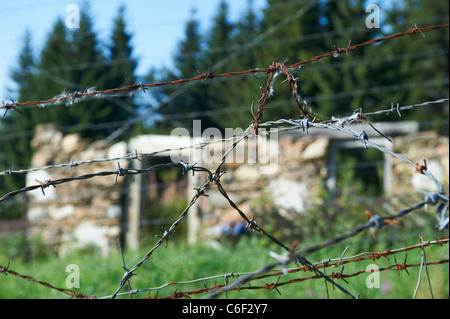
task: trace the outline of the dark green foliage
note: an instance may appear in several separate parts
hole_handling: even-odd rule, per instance
[[[186,35],[174,60],[176,77],[191,77],[210,68],[213,73],[218,73],[268,67],[273,62],[284,62],[288,65],[331,51],[336,47],[344,48],[350,43],[357,44],[395,32],[403,32],[417,24],[423,26],[448,23],[448,3],[437,1],[431,4],[418,0],[399,1],[380,6],[381,28],[367,28],[365,23],[369,13],[365,11],[366,1],[320,1],[306,9],[308,2],[269,0],[262,14],[254,13],[251,1],[240,19],[230,22],[227,3],[221,0],[209,31],[203,37],[198,32],[198,22],[192,20],[186,26]],[[419,35],[386,41],[381,44],[366,46],[353,51],[348,56],[344,53],[335,58],[330,57],[306,65],[299,70],[289,70],[298,80],[298,92],[318,118],[329,119],[333,116],[345,116],[360,108],[371,111],[389,107],[392,102],[406,105],[444,97],[448,88],[448,29],[428,33],[425,39]],[[171,100],[171,106],[162,106],[160,114],[171,114],[159,123],[165,127],[183,126],[190,129],[193,118],[200,119],[208,126],[246,128],[252,119],[249,106],[260,98],[260,87],[265,87],[267,76],[258,75],[208,80],[185,88],[179,98]],[[285,76],[281,75],[275,81],[275,91],[264,114],[264,120],[299,117],[299,113],[287,83],[281,83]],[[423,125],[448,128],[441,118],[446,107],[440,106],[432,109],[424,108],[419,112],[426,112],[428,121]],[[415,112],[409,112],[403,119],[424,119]],[[169,92],[161,92],[161,100],[176,89],[171,88]],[[167,72],[168,76],[160,79],[174,79],[172,72]],[[182,113],[190,113],[188,117],[183,117]],[[387,120],[383,117],[374,120]]]
[[[383,48],[384,54],[391,60],[379,66],[383,73],[383,84],[396,84],[404,87],[389,91],[389,95],[381,99],[381,103],[388,104],[387,97],[391,98],[395,102],[400,102],[403,106],[429,100],[437,99],[448,96],[449,85],[448,81],[449,59],[449,29],[445,28],[436,32],[427,32],[424,38],[421,34],[417,34],[412,37],[405,37],[391,42]],[[445,1],[431,1],[406,0],[393,6],[391,10],[386,12],[386,22],[393,27],[387,30],[388,33],[403,32],[407,29],[432,25],[449,24],[449,3]],[[403,112],[403,120],[419,120],[425,129],[432,128],[438,130],[443,134],[448,134],[448,105],[441,104],[431,108],[421,108],[414,112]]]
[[[131,36],[126,30],[124,9],[120,8],[113,25],[110,44],[105,48],[99,45],[91,18],[87,13],[91,11],[86,5],[80,12],[80,28],[68,29],[61,18],[56,20],[53,29],[49,34],[41,52],[37,56],[32,52],[30,31],[26,33],[23,46],[16,66],[11,71],[11,78],[17,85],[17,98],[18,102],[49,99],[56,96],[95,87],[100,90],[128,85],[126,78],[132,83],[136,80],[134,73],[137,63],[132,56]],[[71,105],[69,103],[47,106],[43,108],[35,106],[20,108],[24,115],[11,109],[0,124],[0,169],[29,167],[33,151],[30,145],[37,124],[53,123],[67,133],[79,133],[84,137],[96,140],[104,138],[113,132],[115,127],[100,130],[95,128],[95,124],[128,120],[136,108],[132,100],[122,101],[111,98],[105,99],[89,99],[80,104]],[[25,175],[3,176],[0,180],[0,189],[2,193],[24,187]],[[132,128],[120,137],[124,138],[130,137],[133,132]],[[9,213],[14,209],[8,208]]]

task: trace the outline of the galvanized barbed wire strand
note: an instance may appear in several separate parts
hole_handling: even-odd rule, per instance
[[[340,131],[354,137],[354,138],[359,139],[363,143],[364,147],[371,146],[371,147],[379,150],[384,153],[391,155],[412,166],[417,168],[417,162],[414,162],[406,156],[402,154],[397,153],[388,148],[381,146],[374,142],[369,139],[366,132],[358,132],[354,130],[337,125],[333,123],[327,124],[323,122],[321,123],[316,123],[311,121],[305,122],[306,119],[301,120],[285,119],[280,119],[278,120],[260,124],[259,127],[269,127],[275,124],[280,124],[280,123],[292,125],[307,130],[311,126],[318,128],[330,129],[331,130]],[[445,192],[443,184],[438,181],[429,170],[426,169],[426,167],[421,167],[420,173],[426,176],[434,183],[437,188],[439,193],[443,194]]]
[[[447,102],[449,102],[449,98],[443,98],[437,100],[427,101],[422,103],[409,105],[407,106],[401,106],[397,103],[396,107],[394,107],[394,103],[391,104],[391,108],[390,109],[382,110],[371,112],[364,112],[364,115],[368,116],[373,115],[383,114],[385,115],[396,112],[401,118],[401,114],[400,111],[406,110],[410,110],[415,108],[434,104],[439,104]]]
[[[418,280],[416,288],[413,295],[413,299],[415,299],[419,288],[422,276],[422,272],[424,266],[425,267],[427,278],[428,283],[431,297],[431,299],[434,299],[429,276],[428,269],[427,264],[428,266],[425,255],[425,251],[423,243],[423,237],[420,237],[419,242],[420,240],[421,248],[421,256],[422,254],[421,262],[421,266],[419,272]]]
[[[429,204],[435,205],[441,200],[448,204],[449,200],[449,196],[445,191],[443,184],[437,180],[431,172],[427,169],[426,160],[423,166],[417,163],[415,163],[407,157],[401,154],[395,152],[388,148],[379,145],[369,139],[366,132],[359,133],[351,129],[345,128],[343,127],[344,121],[339,126],[333,123],[327,124],[323,122],[321,123],[316,123],[312,122],[307,119],[297,120],[288,120],[284,119],[269,123],[264,123],[259,126],[268,127],[275,123],[282,123],[297,126],[307,132],[309,126],[341,131],[358,139],[362,142],[365,148],[369,146],[379,150],[384,153],[389,154],[414,167],[415,169],[414,173],[423,174],[435,184],[437,192],[425,193],[425,201],[416,205],[414,209],[420,208]],[[339,240],[345,239],[347,235],[353,236],[366,228],[367,227],[363,225],[348,234],[340,236]],[[442,216],[438,216],[439,223],[441,224],[440,229],[448,225],[448,217],[446,221],[444,221]],[[405,209],[402,214],[408,214],[411,210],[409,209]],[[438,207],[438,211],[443,209],[442,207]],[[396,218],[400,217],[402,215],[398,215]]]
[[[220,139],[209,141],[201,141],[197,143],[187,146],[176,147],[163,149],[151,152],[138,152],[136,149],[135,152],[131,152],[123,156],[107,158],[92,159],[88,160],[76,161],[72,161],[65,163],[55,164],[32,168],[15,169],[7,169],[0,171],[0,175],[6,175],[26,173],[43,170],[48,170],[58,168],[68,168],[77,167],[84,164],[100,163],[107,162],[122,160],[138,160],[145,157],[151,157],[163,153],[178,151],[189,149],[200,149],[210,145],[234,140],[237,137],[233,136],[234,137]]]
[[[14,174],[27,173],[36,171],[53,169],[58,168],[71,168],[86,164],[107,162],[127,159],[132,160],[138,159],[144,157],[148,157],[162,153],[176,151],[193,148],[201,148],[213,144],[231,140],[235,138],[233,136],[232,138],[209,141],[202,142],[188,146],[175,148],[169,148],[147,153],[137,152],[137,151],[118,157],[95,159],[80,161],[71,161],[67,163],[48,165],[41,167],[22,169],[11,169],[0,171],[0,175],[9,175]],[[268,127],[280,124],[286,124],[294,126],[301,126],[307,135],[308,129],[311,126],[318,128],[330,128],[323,123],[305,122],[305,120],[280,119],[275,121],[269,121],[257,124],[260,127]],[[437,100],[424,102],[422,103],[399,107],[398,103],[395,109],[392,104],[391,109],[382,110],[363,114],[366,116],[380,114],[386,114],[396,112],[400,115],[400,111],[406,110],[410,110],[417,107],[448,102],[449,98],[446,98]],[[405,161],[405,158],[400,153],[397,157],[401,160]],[[393,155],[391,150],[387,149],[387,153]],[[407,161],[409,164],[414,165],[413,161]],[[386,150],[384,147],[382,151]]]
[[[77,91],[70,93],[66,91],[59,96],[50,99],[33,101],[4,103],[0,108],[5,110],[5,116],[8,110],[21,111],[17,107],[28,105],[39,105],[43,106],[47,104],[58,103],[66,103],[73,104],[90,97],[95,98],[100,98],[112,95],[117,95],[119,96],[128,94],[132,95],[135,91],[140,90],[144,92],[148,88],[162,86],[172,84],[181,84],[194,81],[202,81],[209,79],[257,73],[261,73],[274,72],[273,68],[269,67],[264,69],[251,69],[243,71],[231,72],[216,74],[209,72],[190,78],[144,84],[140,83],[135,83],[124,87],[101,90],[96,90],[92,88],[82,91]],[[393,34],[380,38],[373,39],[362,43],[341,48],[336,47],[335,50],[315,57],[286,66],[286,69],[297,68],[302,65],[316,61],[321,59],[327,57],[342,53],[346,53],[364,46],[381,42],[386,40],[419,33],[423,35],[423,33],[443,28],[448,28],[449,24],[410,29],[404,32]]]
[[[114,175],[116,176],[115,182],[117,181],[117,177],[121,176],[132,175],[140,174],[164,168],[176,167],[181,168],[185,170],[187,167],[185,163],[162,163],[164,164],[159,164],[143,169],[129,169],[121,168],[119,164],[118,170],[114,171],[105,171],[94,173],[82,175],[81,176],[64,178],[53,180],[49,180],[41,182],[37,180],[38,184],[25,187],[21,189],[10,192],[4,195],[0,198],[0,202],[4,201],[15,196],[20,193],[27,192],[41,188],[41,189],[45,196],[44,189],[51,186],[56,187],[56,185],[73,181],[90,179],[94,177]],[[203,171],[207,169],[201,167],[193,166],[188,166],[194,171]]]
[[[381,217],[378,215],[374,215],[379,217],[377,218],[370,219],[367,223],[360,225],[354,228],[348,232],[337,236],[327,240],[319,244],[314,245],[310,247],[302,249],[303,254],[309,254],[317,251],[321,249],[338,243],[348,238],[353,237],[365,230],[373,228],[371,229],[377,230],[387,225],[390,221],[395,220],[408,214],[427,205],[431,201],[427,200],[419,203],[413,206],[406,209],[400,210],[397,214],[393,216],[389,216]]]
[[[184,218],[191,206],[194,205],[198,198],[205,195],[204,192],[209,185],[209,181],[198,188],[197,192],[175,222],[171,225],[169,229],[164,232],[164,235],[158,237],[161,237],[157,242],[143,257],[140,261],[135,264],[135,266],[125,273],[116,290],[110,297],[110,299],[114,299],[118,294],[122,288],[125,284],[139,267],[143,264],[162,243],[166,241],[173,232],[176,227],[180,221]]]
[[[332,123],[332,120],[324,121],[320,123],[312,121],[305,121],[305,119],[300,120],[290,119],[277,119],[279,120],[267,121],[259,124],[260,127],[269,127],[275,125],[282,124],[286,124],[294,126],[301,126],[306,134],[309,126],[320,128],[327,128],[326,123],[328,122]],[[397,112],[401,118],[400,111],[409,110],[419,107],[428,106],[428,105],[444,103],[449,101],[449,98],[443,98],[441,99],[428,101],[418,104],[414,104],[405,106],[401,106],[397,103],[397,107],[394,107],[392,102],[390,109],[382,110],[371,112],[363,112],[364,116],[367,116],[381,114],[387,115],[391,113]]]
[[[205,183],[201,186],[196,189],[196,193],[191,200],[187,206],[179,216],[178,218],[164,233],[157,242],[144,256],[134,267],[125,273],[116,290],[111,296],[111,300],[115,298],[125,284],[133,274],[151,255],[162,243],[168,239],[168,235],[172,233],[178,224],[186,215],[191,206],[194,205],[198,198],[202,196],[209,196],[205,194],[206,189],[213,183],[220,183],[219,181],[222,174],[221,168],[230,152],[236,147],[238,143],[242,141],[249,133],[250,126],[240,138],[238,138],[226,152],[223,156],[221,162],[217,166],[213,174],[209,169],[201,167],[193,167],[198,171],[202,171],[208,173],[208,177]]]

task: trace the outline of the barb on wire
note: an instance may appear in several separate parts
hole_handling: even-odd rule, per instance
[[[41,189],[44,196],[45,194],[44,189],[50,186],[53,186],[55,189],[56,187],[53,181],[51,180],[47,180],[43,182],[40,181],[36,179],[34,180],[39,183],[41,185]]]
[[[415,24],[415,28],[413,29],[409,29],[405,32],[408,33],[406,34],[413,35],[417,33],[422,33],[420,34],[424,37],[426,37],[422,30],[419,28],[418,28],[417,24]]]
[[[3,100],[2,102],[3,106],[0,106],[0,109],[5,109],[4,115],[2,116],[6,116],[8,110],[14,110],[18,112],[23,115],[23,112],[18,109],[17,108],[18,105],[11,99],[11,103],[7,103],[5,104]]]
[[[401,111],[406,110],[411,110],[415,108],[431,105],[436,104],[441,104],[449,101],[449,98],[444,98],[436,100],[428,101],[418,104],[414,104],[405,106],[401,106],[398,102],[394,108],[394,103],[391,103],[391,107],[390,109],[382,110],[371,112],[364,113],[365,116],[368,116],[380,114],[388,115],[395,112],[401,117]]]
[[[145,93],[147,88],[146,89],[142,83],[136,84],[137,83],[131,84],[130,82],[127,77],[126,80],[129,85],[131,91],[130,96],[131,97],[133,97],[134,91],[139,90],[140,90],[144,93]]]
[[[156,235],[154,236],[158,237],[162,238],[160,239],[165,241],[165,248],[167,248],[169,238],[171,238],[172,234],[173,234],[177,231],[162,227],[161,228],[165,230],[164,231],[163,235]]]
[[[334,54],[333,52],[333,57],[335,57],[335,58],[339,56],[339,54],[346,53],[346,55],[349,55],[349,49],[351,45],[351,41],[350,39],[346,48],[344,48],[336,47],[336,45],[334,46],[335,50]]]

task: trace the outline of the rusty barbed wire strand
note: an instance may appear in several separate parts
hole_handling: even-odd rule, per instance
[[[66,288],[62,288],[56,287],[46,282],[39,280],[27,275],[23,275],[17,272],[10,269],[9,268],[10,264],[8,262],[8,266],[4,266],[0,265],[0,274],[8,275],[8,274],[22,278],[28,281],[34,282],[42,285],[48,288],[53,289],[73,297],[84,299],[95,299],[96,297],[84,294],[77,291],[71,290]]]
[[[295,63],[286,67],[287,68],[295,68],[305,64],[320,60],[320,59],[342,53],[347,53],[351,51],[367,45],[378,43],[383,41],[400,37],[407,35],[413,35],[419,33],[423,35],[423,33],[443,28],[448,28],[450,24],[445,24],[443,25],[439,25],[420,28],[417,27],[413,29],[409,29],[405,32],[392,34],[384,37],[378,38],[371,40],[358,44],[352,45],[345,48],[341,48],[337,47],[335,50],[313,58],[303,61]]]
[[[280,263],[284,266],[292,261],[298,262],[307,267],[311,268],[327,281],[332,282],[329,276],[319,271],[319,269],[309,262],[304,255],[309,254],[323,248],[337,243],[347,238],[352,237],[367,229],[370,229],[372,233],[388,224],[394,223],[399,225],[399,223],[396,219],[404,216],[411,212],[431,203],[436,204],[436,199],[428,197],[426,200],[411,207],[410,208],[399,211],[396,215],[383,217],[376,215],[368,214],[369,222],[355,228],[349,232],[342,235],[337,236],[322,243],[302,250],[298,253],[294,253],[293,251],[271,235],[266,232],[252,220],[248,220],[246,216],[229,198],[224,190],[223,191],[219,188],[222,194],[229,202],[232,207],[239,212],[242,218],[247,221],[247,225],[251,225],[253,229],[255,229],[289,252],[289,255],[280,256]],[[275,267],[277,264],[267,265],[267,268],[263,268],[259,271],[264,272]],[[334,283],[338,288],[352,298],[354,298],[351,294],[342,287]],[[448,197],[446,201],[448,204]]]
[[[447,238],[439,238],[433,241],[423,241],[422,239],[420,244],[380,252],[370,253],[361,253],[350,257],[329,259],[314,264],[318,267],[335,267],[340,260],[340,264],[344,264],[366,260],[373,260],[374,256],[379,259],[382,256],[389,256],[400,252],[404,252],[415,249],[436,245],[448,244],[449,239]],[[75,291],[64,288],[59,288],[30,276],[24,275],[10,269],[10,263],[6,266],[0,265],[0,273],[6,276],[10,274],[32,282],[38,283],[48,288],[57,290],[70,296],[79,298],[92,299],[97,297],[88,295]],[[118,296],[135,294],[157,290],[157,291],[172,285],[189,284],[226,277],[237,277],[245,275],[254,275],[260,272],[252,272],[248,273],[229,273],[221,275],[212,276],[181,282],[171,282],[157,287],[142,289],[135,289],[128,292],[116,294]],[[174,294],[164,297],[158,297],[161,298],[187,297],[191,295],[196,294],[213,291],[225,287],[225,285],[214,285],[214,286],[202,288],[192,291]],[[275,272],[253,277],[248,281],[258,280],[275,276],[282,276],[285,272],[275,270]],[[352,274],[333,274],[329,276],[332,278],[340,278],[354,277],[365,272],[359,271]],[[287,273],[291,273],[303,271],[312,271],[307,266],[298,267],[287,269]],[[248,287],[238,287],[230,288],[227,290],[263,289],[268,287],[263,286],[259,287],[254,286]],[[319,276],[313,276],[293,281],[285,282],[279,286],[301,281],[322,278]],[[427,265],[432,265],[448,263],[448,260],[439,260],[441,261],[426,262]],[[399,266],[395,265],[390,267],[380,268],[380,271],[391,270],[398,270]],[[405,264],[406,268],[421,265],[422,264]],[[101,299],[107,298],[111,298],[111,296],[105,296]]]
[[[280,286],[304,281],[314,279],[320,279],[324,277],[318,275],[297,279],[275,284],[266,284],[263,286],[254,286],[249,284],[253,281],[275,276],[279,277],[288,273],[314,271],[310,267],[304,266],[294,268],[290,268],[285,271],[281,271],[277,270],[268,274],[263,274],[274,269],[278,264],[272,264],[263,267],[255,272],[230,274],[237,277],[245,275],[245,278],[239,278],[234,281],[232,285],[225,286],[221,284],[202,288],[191,291],[179,292],[163,297],[156,297],[165,299],[178,298],[187,298],[191,295],[203,293],[208,293],[207,298],[216,298],[221,294],[227,291],[234,291],[260,289],[267,289],[272,290]],[[344,258],[342,264],[370,260],[384,256],[384,257],[411,250],[434,245],[448,244],[448,237],[446,238],[439,238],[434,241],[426,241],[421,244],[379,252],[367,253],[363,253],[350,257]],[[398,271],[412,267],[419,266],[422,264],[397,264],[383,268],[379,268],[379,271],[395,270]],[[313,264],[318,268],[327,267],[335,267],[341,258],[327,259]],[[364,270],[350,274],[336,273],[333,272],[329,277],[333,279],[343,279],[357,276],[368,272]],[[172,282],[159,287],[143,289],[135,292],[133,293],[148,292],[152,290],[159,290],[168,286],[177,284],[177,282]],[[215,279],[223,277],[225,275],[218,275],[190,281],[183,282],[183,284],[193,283],[198,281]],[[448,259],[429,262],[426,265],[436,265],[449,263]],[[248,284],[248,286],[243,286],[243,284]]]
[[[8,110],[20,111],[17,107],[28,105],[37,105],[44,106],[47,104],[60,103],[64,103],[68,105],[72,105],[87,98],[101,98],[110,95],[122,96],[127,94],[132,96],[135,91],[139,90],[145,92],[146,88],[175,84],[181,84],[194,81],[202,81],[209,79],[257,73],[265,73],[269,72],[271,74],[276,71],[272,66],[264,69],[251,69],[243,71],[220,73],[222,74],[213,74],[210,70],[206,73],[201,73],[194,77],[183,79],[144,84],[140,83],[133,83],[122,87],[103,90],[97,90],[93,87],[82,91],[68,92],[66,90],[60,95],[50,99],[33,101],[19,102],[12,101],[1,106],[0,109],[5,109],[5,115]],[[405,32],[393,34],[383,37],[367,41],[363,43],[353,45],[342,48],[336,47],[335,50],[315,57],[286,66],[285,69],[297,68],[302,65],[316,61],[321,59],[327,57],[342,53],[347,53],[351,51],[367,45],[378,43],[383,41],[400,37],[407,35],[413,35],[419,33],[422,35],[427,32],[444,28],[448,28],[449,24],[431,26],[420,28],[409,29]]]

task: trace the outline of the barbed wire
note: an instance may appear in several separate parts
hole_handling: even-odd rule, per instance
[[[273,290],[280,286],[312,279],[319,279],[323,277],[319,275],[303,278],[295,279],[280,283],[279,280],[280,276],[290,273],[302,271],[317,271],[306,266],[294,268],[286,269],[286,260],[282,259],[276,263],[265,266],[256,271],[247,274],[243,277],[237,279],[232,283],[228,285],[218,285],[202,290],[196,290],[195,293],[214,291],[214,294],[209,294],[206,298],[211,299],[216,298],[221,294],[227,291],[233,290],[256,289],[264,289]],[[417,248],[422,248],[422,257],[424,255],[423,250],[426,245],[441,245],[448,242],[448,238],[439,238],[435,241],[428,241],[425,243],[422,238],[420,244],[402,248],[374,253],[361,253],[352,257],[340,257],[333,260],[329,259],[323,260],[314,264],[315,268],[336,267],[348,263],[371,259],[376,263],[375,260],[384,257],[388,260],[387,256]],[[258,287],[252,286],[242,286],[253,280],[263,279],[272,276],[278,276],[278,281],[274,284],[266,284]],[[396,260],[396,265],[384,268],[378,268],[379,271],[391,270],[395,270],[399,271],[414,266],[424,266],[424,256],[421,264],[408,264],[404,263],[398,264]],[[341,273],[332,273],[329,277],[335,279],[340,279],[357,276],[368,272],[366,270],[344,275],[342,267]],[[190,294],[178,293],[170,296],[170,298],[184,297]],[[269,274],[263,274],[272,270],[278,266],[282,266],[282,270],[277,270]],[[433,264],[449,263],[449,259],[434,262]],[[336,264],[331,262],[337,260]],[[332,282],[333,286],[336,283]]]
[[[185,298],[192,295],[206,293],[208,298],[211,293],[215,293],[216,297],[228,291],[237,291],[249,289],[265,289],[272,290],[284,285],[315,279],[321,278],[319,275],[295,279],[270,285],[260,286],[250,286],[253,281],[274,277],[280,277],[291,273],[313,271],[305,266],[282,269],[272,269],[264,274],[260,271],[248,272],[227,273],[189,280],[185,281],[171,282],[155,287],[140,289],[136,289],[117,294],[117,296],[127,296],[156,291],[157,293],[161,290],[170,286],[177,285],[184,285],[220,279],[224,279],[225,283],[197,289],[190,291],[178,292],[162,297],[157,296],[148,298]],[[400,274],[400,270],[407,270],[408,268],[420,266],[421,269],[429,265],[435,265],[449,263],[448,259],[427,262],[424,253],[424,247],[447,244],[449,240],[447,237],[425,242],[422,237],[419,244],[378,252],[365,252],[347,257],[330,258],[314,263],[315,267],[323,269],[327,267],[335,268],[342,266],[341,272],[337,273],[332,272],[330,276],[333,279],[343,279],[357,276],[368,272],[366,271],[357,271],[351,274],[343,274],[343,269],[345,264],[358,262],[366,260],[374,261],[382,257],[388,258],[388,256],[420,248],[422,252],[422,260],[420,264],[395,263],[395,265],[378,269],[378,271],[395,270]],[[0,274],[16,276],[28,281],[38,283],[48,288],[56,290],[72,297],[88,299],[93,299],[98,297],[84,294],[80,292],[64,288],[56,287],[48,283],[20,273],[10,269],[10,263],[6,266],[0,265]],[[228,278],[234,278],[238,279],[243,276],[253,276],[248,278],[237,287],[233,287],[227,284]],[[100,297],[102,299],[109,299],[113,295]],[[418,285],[414,294],[415,297],[418,289]],[[419,283],[421,276],[421,271],[419,274]]]
[[[20,193],[32,191],[40,188],[45,196],[45,189],[51,186],[53,186],[55,189],[57,185],[73,181],[90,179],[94,177],[114,175],[116,176],[114,182],[115,185],[119,176],[133,175],[140,174],[161,169],[161,168],[174,167],[182,168],[184,173],[189,170],[196,171],[203,171],[207,169],[201,167],[197,167],[193,165],[181,162],[179,163],[167,163],[159,164],[143,169],[129,169],[120,167],[120,163],[118,163],[118,171],[104,171],[95,173],[87,174],[75,177],[71,177],[54,180],[49,180],[43,181],[35,180],[39,184],[28,186],[23,188],[6,194],[0,198],[0,202],[4,201],[15,196]]]
[[[73,104],[89,98],[100,98],[131,95],[136,91],[145,92],[147,88],[171,84],[177,84],[210,79],[263,72],[268,74],[266,85],[261,91],[261,97],[258,101],[259,106],[255,113],[252,102],[251,111],[253,118],[249,127],[240,135],[226,140],[233,142],[214,169],[181,162],[159,164],[143,169],[134,169],[122,168],[118,163],[118,169],[113,171],[105,171],[73,177],[42,181],[36,180],[38,184],[25,187],[8,193],[0,198],[0,203],[21,193],[41,189],[43,195],[46,188],[68,182],[83,180],[101,176],[115,175],[114,184],[120,176],[140,174],[164,168],[181,168],[184,174],[189,171],[206,173],[206,180],[196,188],[196,192],[188,204],[169,228],[164,228],[163,235],[156,235],[160,238],[149,251],[128,271],[123,260],[124,273],[117,288],[110,298],[116,298],[125,284],[130,284],[128,294],[132,294],[130,280],[140,266],[150,258],[154,251],[164,243],[167,247],[168,240],[173,236],[176,228],[200,197],[207,196],[206,191],[212,185],[216,185],[219,192],[246,223],[246,228],[261,234],[286,251],[282,254],[271,253],[277,261],[228,284],[227,280],[230,276],[225,275],[225,285],[196,290],[190,293],[209,292],[207,298],[214,298],[226,291],[240,289],[276,289],[280,286],[300,281],[299,279],[276,283],[258,287],[242,287],[243,284],[257,278],[265,278],[263,274],[281,265],[283,275],[288,272],[287,267],[291,262],[299,263],[304,270],[313,271],[317,274],[308,279],[322,278],[351,298],[355,298],[348,290],[334,281],[334,279],[357,276],[360,272],[348,275],[336,274],[326,275],[325,264],[313,264],[304,255],[335,244],[368,229],[374,232],[388,224],[399,224],[398,219],[414,211],[429,206],[437,206],[438,229],[448,227],[448,196],[443,186],[428,169],[426,161],[422,165],[401,154],[397,153],[370,140],[366,131],[358,132],[346,127],[351,124],[366,123],[380,135],[392,143],[392,140],[368,121],[366,116],[378,114],[388,114],[396,112],[401,116],[400,111],[422,106],[448,102],[448,98],[401,107],[392,105],[390,109],[367,113],[363,113],[362,109],[346,117],[326,119],[319,119],[310,111],[298,92],[297,79],[288,71],[329,56],[337,56],[367,45],[407,35],[419,34],[449,26],[445,25],[410,29],[405,32],[394,34],[355,45],[348,44],[345,48],[335,47],[335,50],[316,57],[287,66],[282,62],[274,62],[268,69],[252,69],[244,71],[214,74],[209,70],[193,78],[147,84],[135,83],[124,87],[99,91],[92,88],[83,91],[67,92],[48,100],[4,103],[0,108],[5,110],[4,117],[10,109],[22,113],[17,107],[28,105]],[[368,222],[355,228],[348,232],[296,253],[297,241],[287,245],[256,223],[254,215],[250,219],[230,197],[221,182],[221,177],[226,172],[222,169],[228,156],[240,142],[251,136],[263,135],[259,127],[271,127],[280,124],[287,124],[293,129],[302,129],[306,135],[310,127],[340,131],[360,141],[365,148],[371,147],[395,157],[415,168],[415,173],[422,174],[434,182],[438,191],[426,193],[424,200],[391,216],[380,216],[367,210]],[[263,113],[274,91],[274,82],[277,77],[285,75],[283,83],[287,83],[291,88],[293,98],[300,111],[301,120],[283,119],[263,123]],[[4,170],[0,175],[30,172],[36,170],[76,166],[90,163],[111,161],[121,159],[135,160],[142,156],[147,156],[182,148],[173,148],[150,153],[131,153],[121,157],[98,159],[45,166],[46,167],[15,170]],[[422,244],[422,263],[416,264],[397,263],[382,270],[403,270],[409,267],[430,265],[449,262],[445,260],[426,262]],[[31,281],[35,281],[53,289],[57,288],[10,271],[7,267],[1,266],[0,273],[10,273]],[[170,298],[188,297],[189,293],[175,293]],[[59,290],[73,296],[86,297],[90,296],[77,295],[71,290]],[[183,148],[201,147],[205,145],[201,143],[196,146],[187,146]],[[342,254],[339,265],[344,261]],[[223,143],[225,139],[216,142]]]
[[[11,103],[4,103],[0,108],[5,110],[4,117],[10,109],[21,112],[17,107],[28,105],[37,105],[42,107],[55,104],[64,104],[70,106],[76,103],[83,101],[87,98],[102,98],[108,96],[133,96],[135,91],[141,91],[145,93],[147,88],[155,87],[173,84],[181,84],[194,81],[202,81],[216,78],[258,73],[265,73],[269,72],[272,74],[277,71],[278,66],[273,64],[269,68],[261,69],[251,69],[243,71],[231,72],[215,74],[209,70],[205,73],[199,73],[199,75],[191,78],[145,84],[139,83],[131,83],[127,86],[103,90],[97,90],[92,87],[85,90],[70,92],[65,90],[62,94],[46,100],[19,102],[15,102],[11,99]],[[401,33],[392,34],[381,38],[378,38],[354,45],[349,44],[346,48],[335,47],[335,50],[312,58],[307,60],[298,62],[284,67],[286,70],[300,67],[305,64],[313,62],[329,56],[336,56],[343,53],[347,54],[351,51],[367,45],[378,43],[386,40],[419,33],[425,37],[424,33],[435,30],[449,27],[449,24],[445,24],[421,28],[417,27]]]
[[[108,162],[122,160],[138,160],[145,157],[149,157],[171,152],[197,148],[202,148],[212,144],[220,143],[232,140],[233,137],[230,138],[222,139],[218,139],[211,141],[202,141],[198,143],[182,147],[167,148],[151,152],[141,152],[135,151],[122,156],[94,159],[79,161],[73,161],[72,159],[66,163],[48,165],[40,167],[16,169],[11,168],[0,171],[0,176],[3,175],[20,174],[43,170],[48,170],[58,168],[71,168],[86,164]],[[391,108],[389,109],[363,113],[364,117],[368,116],[381,114],[386,115],[396,113],[401,117],[401,111],[407,110],[411,110],[415,108],[420,107],[448,102],[450,98],[437,99],[439,100],[428,101],[421,103],[404,106],[400,106],[398,102],[394,108],[394,103],[391,104]],[[294,131],[296,126],[301,126],[304,131],[308,133],[308,128],[311,126],[319,128],[324,127],[317,123],[305,122],[301,122],[290,119],[281,119],[274,121],[269,121],[259,124],[259,127],[269,127],[281,124],[286,124],[294,126]],[[334,118],[333,122],[348,122],[352,117],[361,116],[361,110],[357,113],[356,113],[343,119]],[[279,131],[289,130],[285,128]]]
[[[121,160],[127,160],[131,161],[135,160],[139,160],[146,157],[150,157],[163,154],[172,152],[185,150],[190,149],[201,149],[207,146],[221,143],[233,140],[235,137],[226,138],[213,140],[208,141],[204,140],[197,143],[186,146],[167,148],[158,150],[151,152],[138,152],[136,149],[135,151],[122,156],[113,157],[107,158],[102,158],[78,161],[73,161],[72,159],[66,163],[55,164],[32,168],[28,168],[18,169],[14,170],[13,168],[1,171],[0,172],[0,176],[3,175],[19,174],[26,173],[43,170],[48,170],[58,168],[70,168],[79,166],[85,164],[100,163],[116,161]]]

